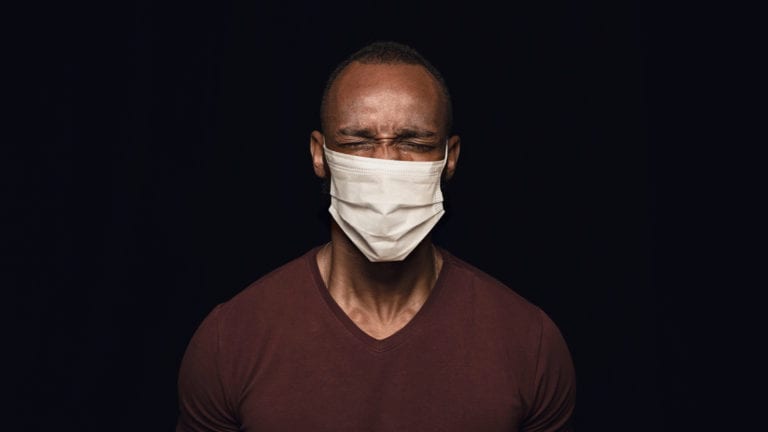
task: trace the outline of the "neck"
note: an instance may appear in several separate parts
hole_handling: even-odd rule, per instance
[[[427,236],[405,260],[396,262],[370,262],[349,240],[337,224],[332,222],[331,241],[318,255],[318,264],[327,288],[336,302],[356,321],[354,314],[366,317],[363,321],[376,321],[380,326],[403,321],[403,317],[412,317],[426,300],[436,281],[443,261]]]

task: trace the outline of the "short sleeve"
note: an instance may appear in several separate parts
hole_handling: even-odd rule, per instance
[[[204,320],[196,330],[186,350],[181,363],[178,380],[179,412],[176,429],[177,432],[226,431],[239,431],[238,422],[222,381],[219,367],[220,363],[219,359],[220,353],[218,330],[219,318],[222,305],[218,305]]]
[[[570,352],[565,341],[557,327],[545,313],[541,312],[541,330],[534,385],[532,392],[532,406],[520,430],[527,432],[570,432],[574,430],[572,421],[575,405],[575,372]]]

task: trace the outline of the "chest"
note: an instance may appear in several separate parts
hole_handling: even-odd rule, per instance
[[[251,372],[251,380],[243,393],[239,409],[241,420],[245,431],[291,431],[302,430],[325,431],[465,431],[470,430],[513,431],[523,415],[521,387],[504,353],[473,348],[428,346],[401,347],[387,352],[337,350],[332,344],[322,349],[310,346],[306,350],[287,355],[277,355]]]

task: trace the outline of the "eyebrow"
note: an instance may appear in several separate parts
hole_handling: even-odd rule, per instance
[[[435,136],[438,134],[429,130],[413,127],[407,127],[405,128],[397,129],[395,134],[396,138],[430,138]],[[346,136],[352,136],[370,139],[376,138],[376,133],[374,130],[367,128],[344,127],[337,130],[337,133]]]

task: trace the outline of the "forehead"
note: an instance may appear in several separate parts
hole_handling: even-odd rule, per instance
[[[333,119],[355,111],[358,107],[374,104],[395,104],[406,105],[424,115],[442,117],[444,109],[444,102],[441,88],[436,79],[422,65],[400,64],[365,64],[353,62],[341,72],[329,90],[328,97],[328,115]]]
[[[406,64],[365,64],[357,62],[353,62],[340,73],[332,87],[332,91],[345,93],[378,88],[387,88],[398,89],[429,93],[433,96],[438,96],[440,91],[439,86],[434,77],[422,65]]]

